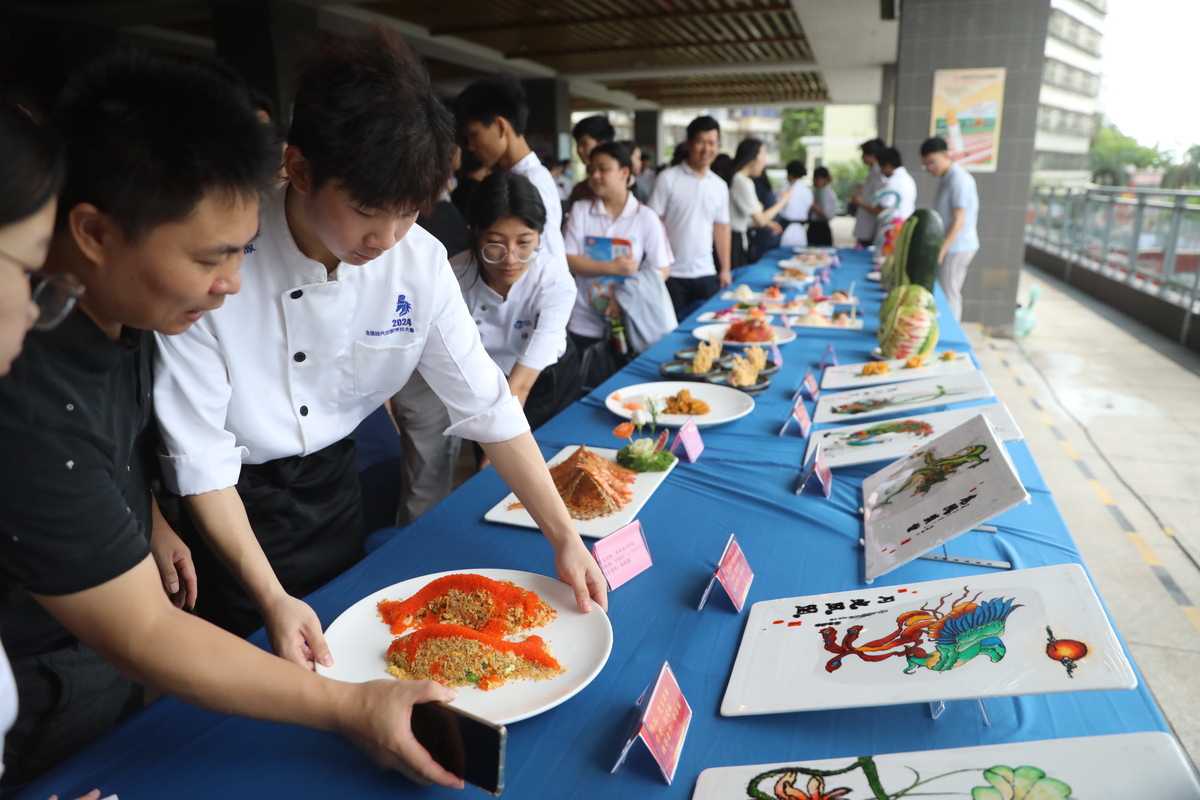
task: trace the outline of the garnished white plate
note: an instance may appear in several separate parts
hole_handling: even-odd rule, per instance
[[[757,344],[766,348],[773,344],[783,345],[796,340],[796,333],[789,329],[772,325],[773,337],[771,341],[763,342],[741,342],[731,341],[724,338],[730,325],[725,323],[717,323],[697,327],[693,331],[693,335],[700,341],[707,342],[714,333],[722,340],[724,345],[731,347],[748,347]]]
[[[666,471],[639,473],[632,486],[633,492],[630,502],[622,509],[607,516],[584,520],[575,520],[575,524],[581,536],[599,539],[608,536],[636,519],[642,508],[679,462],[675,461]],[[526,508],[511,508],[518,500],[514,494],[510,493],[484,515],[485,521],[534,529],[539,529]],[[578,445],[571,445],[564,448],[547,461],[547,467],[553,467],[565,460],[578,449]],[[618,451],[614,449],[588,447],[590,452],[615,463]],[[695,387],[697,382],[687,382],[688,387]]]
[[[563,674],[543,681],[517,680],[486,692],[471,686],[458,688],[459,696],[451,705],[500,724],[508,724],[540,714],[570,699],[594,679],[608,660],[613,640],[611,625],[606,615],[594,602],[588,615],[580,611],[571,587],[553,578],[528,572],[504,569],[463,569],[412,578],[372,593],[343,612],[325,631],[325,637],[335,661],[334,667],[317,666],[317,671],[328,677],[349,682],[395,679],[386,671],[386,651],[395,638],[380,617],[377,607],[381,600],[399,600],[408,598],[436,578],[451,574],[472,573],[500,581],[510,581],[518,586],[535,592],[559,613],[548,625],[529,632],[544,638],[554,658],[568,670]]]
[[[905,360],[899,359],[885,360],[880,359],[870,362],[849,364],[827,367],[823,373],[820,388],[824,390],[836,390],[910,381],[972,371],[976,369],[975,365],[968,352],[955,352],[954,357],[948,360],[943,360],[940,353],[935,352],[926,357],[923,366],[915,368],[908,368]],[[866,363],[879,363],[881,360],[888,365],[888,372],[880,374],[862,375]]]
[[[753,309],[737,309],[732,311],[720,312],[711,311],[702,313],[697,317],[696,321],[700,323],[710,323],[726,321],[732,319],[741,319],[749,315]],[[770,324],[774,319],[774,315],[767,314],[762,317],[765,323]]]
[[[813,415],[813,421],[817,423],[848,423],[856,420],[910,414],[918,410],[931,407],[991,398],[995,393],[983,373],[977,370],[902,383],[888,384],[829,394],[821,394]]]
[[[749,414],[756,407],[753,398],[736,389],[705,383],[682,381],[667,381],[640,384],[628,386],[612,393],[605,399],[605,405],[614,414],[625,419],[631,419],[633,410],[626,407],[627,404],[637,404],[645,408],[647,396],[660,405],[665,405],[666,398],[675,395],[682,389],[690,391],[692,397],[708,404],[710,408],[709,414],[695,416],[672,414],[658,414],[658,425],[677,428],[691,418],[698,427],[708,427],[733,421]]]

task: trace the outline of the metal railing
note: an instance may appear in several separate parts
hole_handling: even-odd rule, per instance
[[[1071,269],[1082,268],[1097,272],[1128,286],[1130,290],[1152,295],[1186,310],[1179,341],[1185,341],[1194,318],[1200,310],[1200,192],[1089,185],[1085,187],[1036,186],[1033,190],[1026,226],[1026,243],[1064,259],[1068,282]]]

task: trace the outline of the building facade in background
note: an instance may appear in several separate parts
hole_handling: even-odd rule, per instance
[[[1089,145],[1099,123],[1103,30],[1108,0],[1052,0],[1038,110],[1033,183],[1084,184],[1091,180]]]

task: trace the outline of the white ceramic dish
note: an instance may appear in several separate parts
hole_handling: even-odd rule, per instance
[[[347,609],[325,631],[326,640],[335,659],[333,668],[317,667],[319,673],[338,680],[357,682],[392,678],[386,671],[385,654],[394,637],[378,615],[377,606],[382,599],[397,600],[409,597],[434,579],[444,575],[469,572],[497,580],[508,581],[537,593],[558,612],[557,618],[544,627],[531,631],[547,641],[551,654],[568,670],[563,674],[544,681],[513,681],[486,692],[474,687],[460,687],[458,697],[451,705],[500,724],[510,724],[542,713],[568,700],[589,684],[599,673],[607,661],[612,647],[612,628],[606,614],[594,604],[590,613],[584,614],[579,610],[572,588],[548,576],[506,569],[464,569],[412,578],[372,593]]]
[[[693,330],[694,337],[700,341],[707,342],[713,334],[717,335],[726,347],[749,347],[755,344],[768,347],[772,344],[782,345],[794,341],[797,335],[794,331],[778,326],[772,326],[773,336],[772,342],[737,342],[725,340],[725,335],[729,327],[727,323],[715,323],[698,327]]]
[[[737,310],[732,312],[720,314],[712,311],[702,313],[697,317],[696,321],[700,323],[706,323],[727,322],[731,317],[737,319],[743,318],[750,314],[750,310]],[[774,315],[768,314],[763,317],[765,323],[769,324],[775,320]]]
[[[933,439],[980,413],[987,417],[1000,441],[1011,441],[1023,439],[1022,433],[1004,404],[993,404],[957,409],[929,414],[907,416],[885,421],[869,421],[852,425],[813,431],[808,438],[805,464],[819,443],[829,468],[834,468],[881,461],[892,461],[921,447]]]
[[[857,420],[911,413],[927,407],[992,398],[995,394],[983,373],[979,370],[903,383],[889,384],[833,394],[821,394],[812,419],[817,423],[844,423]]]
[[[954,358],[947,361],[942,359],[939,353],[934,352],[926,358],[923,366],[911,369],[906,367],[906,361],[901,359],[884,360],[888,365],[888,371],[882,374],[862,375],[866,363],[878,363],[878,361],[842,365],[827,367],[824,371],[820,385],[821,390],[837,390],[911,381],[973,371],[977,368],[967,352],[956,352]]]
[[[575,520],[575,525],[582,536],[597,539],[604,538],[634,520],[642,508],[679,462],[675,461],[666,471],[639,473],[633,484],[633,495],[629,503],[622,509],[610,515],[587,520]],[[538,526],[525,508],[509,508],[519,500],[510,492],[506,497],[489,510],[484,517],[485,521],[537,530]],[[578,445],[571,445],[564,448],[547,461],[547,466],[552,467],[565,460],[578,449]],[[610,461],[615,461],[618,450],[588,447],[590,451]],[[698,386],[697,382],[687,382],[690,387]]]
[[[752,412],[755,406],[754,400],[743,392],[733,388],[698,382],[680,381],[664,381],[627,386],[610,394],[605,401],[605,405],[611,412],[624,419],[632,419],[632,410],[625,407],[625,403],[637,403],[644,406],[647,397],[651,397],[660,402],[684,389],[690,390],[692,398],[702,400],[710,406],[709,414],[695,416],[668,414],[659,414],[658,421],[659,426],[678,427],[691,418],[698,427],[708,427],[734,421]]]
[[[888,797],[898,797],[919,778],[929,782],[918,789],[920,795],[954,798],[1023,796],[1013,791],[1017,778],[1030,789],[1024,798],[1104,798],[1109,797],[1190,799],[1200,797],[1200,784],[1182,748],[1171,734],[1155,731],[1010,743],[870,756],[879,784]],[[821,797],[833,797],[833,792],[845,787],[844,799],[878,797],[860,767],[854,766],[861,756],[816,760],[802,759],[772,764],[710,768],[700,773],[692,800],[729,800],[747,797],[750,784],[765,797],[785,797],[787,793],[773,791],[786,773],[796,774],[793,791],[807,791],[811,771],[841,773],[824,776]],[[976,794],[975,788],[990,790]],[[1004,779],[1012,773],[1014,781]]]
[[[1073,563],[1053,566],[759,602],[752,606],[721,709],[721,715],[732,716],[1092,690],[1132,689],[1137,679],[1082,567]],[[1085,644],[1087,653],[1072,660],[1072,668],[1048,655],[1048,627],[1055,636],[1056,654]],[[948,642],[939,648],[928,628],[936,620]],[[893,655],[873,662],[859,657],[853,648],[872,656]],[[937,666],[953,662],[951,669],[939,670]],[[916,611],[901,624],[898,617]]]

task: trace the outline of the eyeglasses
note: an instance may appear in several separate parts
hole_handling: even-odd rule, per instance
[[[45,273],[28,265],[0,250],[0,256],[27,274],[31,285],[31,300],[37,306],[39,313],[33,328],[43,331],[53,329],[62,322],[74,307],[79,298],[85,294],[85,288],[80,280],[71,273],[53,274]]]
[[[507,260],[509,252],[508,246],[497,243],[490,243],[481,248],[481,257],[488,263],[500,263]],[[534,260],[542,248],[538,245],[523,244],[516,247],[514,253],[515,259],[521,263],[528,263]]]

